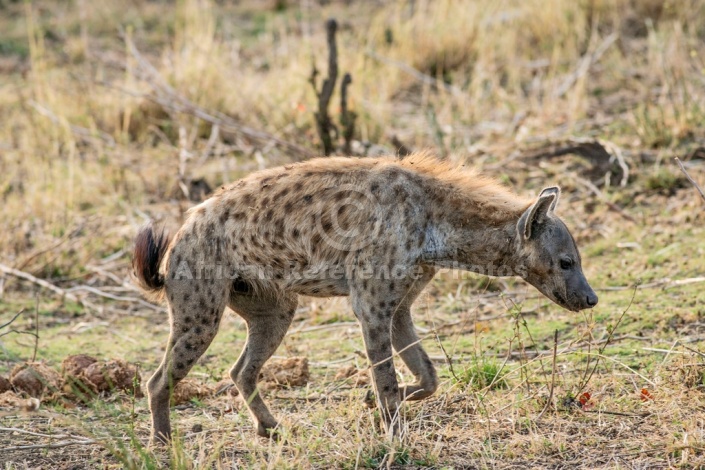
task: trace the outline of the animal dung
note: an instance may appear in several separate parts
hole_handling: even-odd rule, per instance
[[[19,396],[12,391],[8,390],[0,394],[0,408],[20,409],[24,411],[36,411],[40,405],[39,399],[32,397],[26,399]]]
[[[62,374],[65,378],[74,377],[78,377],[82,371],[92,364],[98,362],[97,358],[84,354],[79,354],[77,355],[71,355],[66,357],[62,362]]]
[[[236,397],[239,393],[238,389],[235,386],[231,378],[221,380],[215,385],[214,392],[216,396],[224,394],[227,394],[232,397]]]
[[[133,394],[138,397],[143,396],[140,387],[141,380],[136,366],[120,359],[116,359],[105,361],[100,361],[94,357],[84,354],[67,356],[62,363],[62,374],[65,380],[64,391],[76,395],[106,394],[118,390]]]
[[[91,363],[84,369],[80,373],[79,378],[87,380],[89,385],[95,391],[99,393],[107,393],[117,390],[121,390],[139,397],[143,396],[140,386],[141,380],[136,366],[120,359],[114,359],[105,362],[99,361]]]
[[[345,380],[350,378],[351,385],[358,387],[362,386],[366,386],[370,384],[370,379],[369,374],[366,369],[361,370],[357,369],[354,365],[346,365],[339,368],[335,376],[335,380]]]
[[[12,386],[10,382],[6,377],[2,376],[0,376],[0,394],[10,390],[12,390]]]
[[[284,359],[272,359],[264,366],[260,375],[260,379],[264,382],[263,388],[276,388],[298,386],[303,386],[309,381],[310,377],[307,357],[293,357]]]
[[[172,405],[178,405],[190,402],[193,399],[203,399],[213,394],[213,390],[205,384],[192,379],[184,379],[177,384],[172,395]]]
[[[64,392],[69,395],[77,398],[82,401],[88,401],[96,395],[97,389],[95,385],[83,376],[83,371],[91,365],[98,362],[97,358],[84,354],[67,356],[62,362],[62,375],[65,381],[63,387]]]
[[[32,397],[39,398],[47,391],[52,392],[60,390],[61,377],[57,372],[40,362],[37,362],[29,363],[19,364],[11,371],[10,381],[15,390],[23,392]]]

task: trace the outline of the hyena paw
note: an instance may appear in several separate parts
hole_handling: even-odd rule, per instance
[[[363,403],[370,409],[372,409],[376,408],[377,404],[376,403],[376,399],[373,391],[372,390],[368,390],[364,398],[363,399]]]
[[[157,447],[162,447],[169,444],[171,437],[171,433],[169,432],[164,433],[162,432],[156,433],[156,432],[151,435],[150,440],[150,446]]]
[[[259,422],[257,428],[257,432],[258,436],[276,440],[279,440],[281,436],[278,428],[279,424],[276,422],[269,423],[265,423]]]

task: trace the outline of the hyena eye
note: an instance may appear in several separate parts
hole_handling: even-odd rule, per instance
[[[569,258],[562,258],[560,261],[560,267],[565,270],[568,270],[572,268],[573,264],[573,260]]]

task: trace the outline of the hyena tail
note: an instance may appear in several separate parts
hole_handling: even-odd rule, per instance
[[[162,229],[156,230],[151,224],[142,228],[136,237],[132,263],[133,269],[133,273],[138,285],[144,292],[146,296],[152,300],[158,301],[162,300],[164,293],[164,275],[160,273],[160,266],[169,245],[170,237]]]

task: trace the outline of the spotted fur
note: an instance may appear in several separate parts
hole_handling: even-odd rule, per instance
[[[354,313],[361,324],[367,355],[372,365],[374,390],[389,432],[399,432],[398,409],[402,400],[419,400],[432,394],[438,386],[437,374],[414,329],[410,312],[412,303],[440,267],[452,267],[501,276],[519,275],[564,307],[574,310],[594,305],[598,300],[583,277],[576,245],[564,225],[554,214],[559,192],[551,187],[533,201],[518,197],[492,179],[422,152],[403,158],[322,158],[261,171],[220,189],[211,198],[190,210],[186,221],[171,240],[147,227],[138,235],[133,263],[138,281],[152,295],[164,295],[170,310],[171,334],[162,363],[148,383],[154,440],[169,439],[169,389],[182,379],[208,347],[216,333],[226,305],[246,320],[248,331],[246,347],[229,373],[248,405],[260,435],[267,436],[278,425],[255,388],[261,367],[279,346],[293,318],[299,296],[350,296]],[[414,384],[398,385],[391,356],[395,349],[417,379]],[[570,258],[573,278],[557,265]]]

